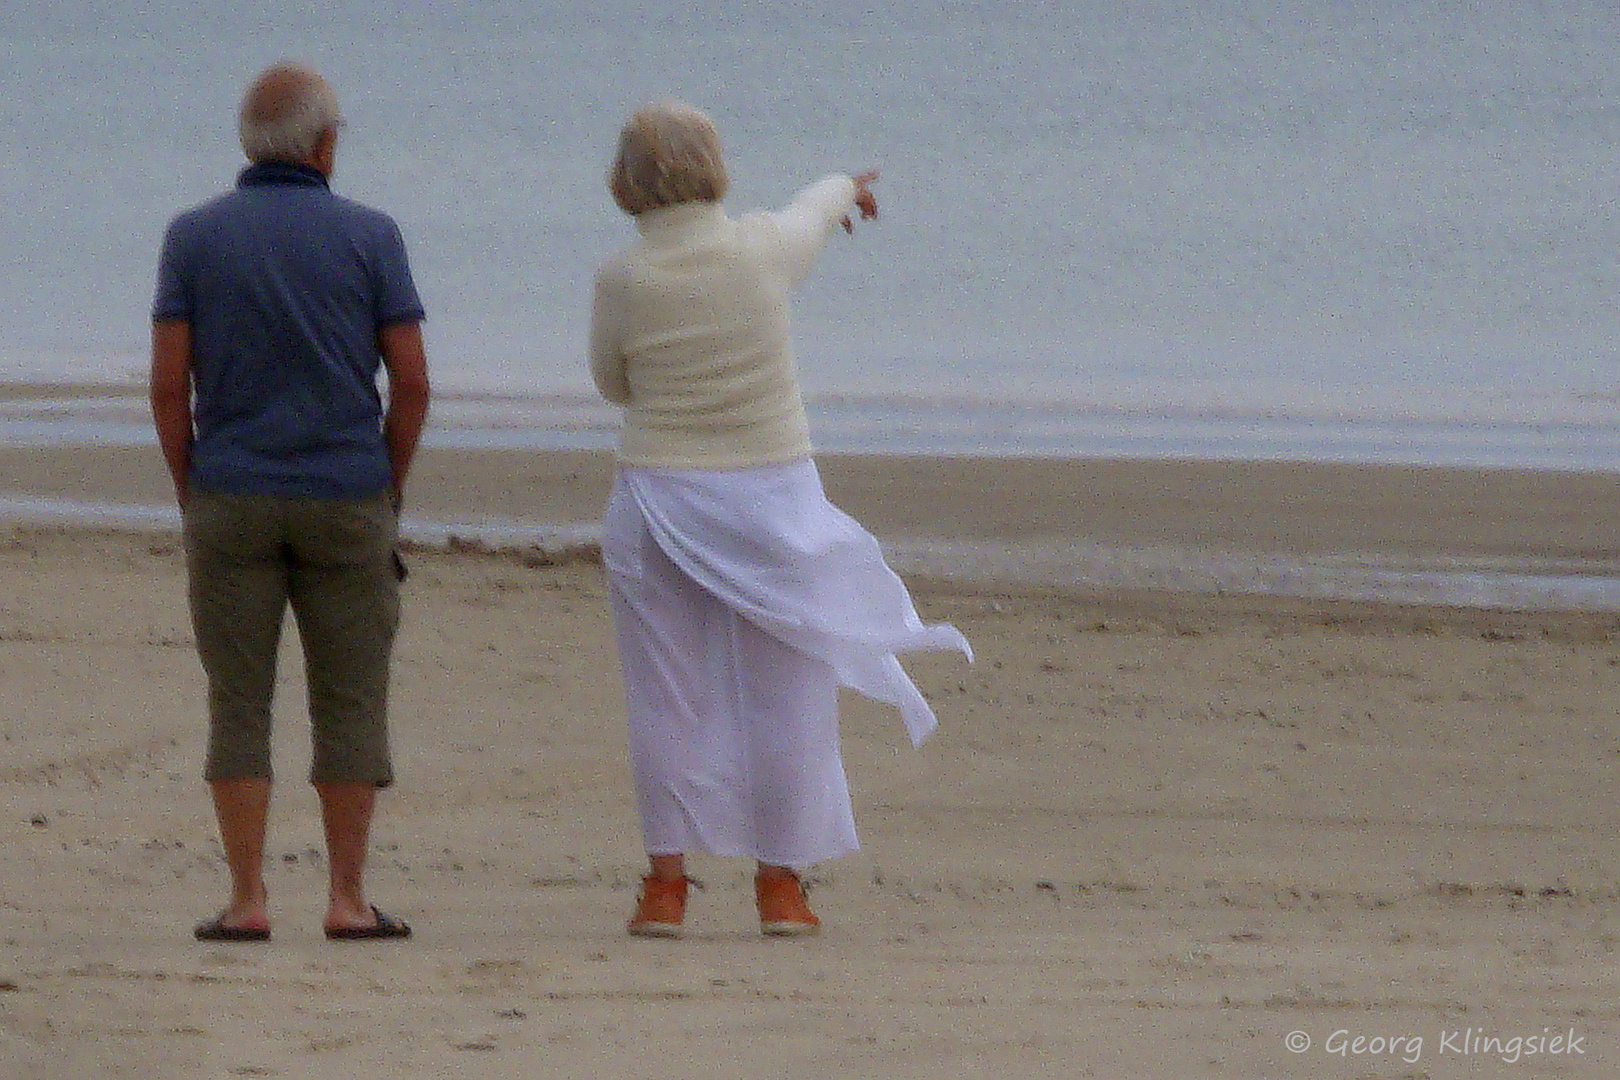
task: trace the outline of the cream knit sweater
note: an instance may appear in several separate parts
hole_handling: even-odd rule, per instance
[[[636,218],[641,240],[603,264],[596,279],[590,347],[593,378],[604,398],[625,406],[619,458],[626,464],[686,468],[733,468],[790,461],[807,456],[812,448],[789,341],[788,295],[791,287],[806,276],[833,229],[853,208],[855,185],[848,176],[832,175],[803,190],[785,210],[730,219],[717,202],[687,203],[647,212]]]

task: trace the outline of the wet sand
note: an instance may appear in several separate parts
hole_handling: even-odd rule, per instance
[[[1114,545],[1169,545],[1182,548],[1305,554],[1342,553],[1421,558],[1579,559],[1620,565],[1620,474],[1306,463],[822,455],[818,460],[829,495],[881,537],[922,537],[1011,543],[1059,539]],[[413,478],[408,513],[442,520],[494,514],[554,525],[597,521],[612,479],[612,454],[593,451],[463,450],[425,447]],[[122,447],[0,447],[0,494],[149,504],[170,501],[168,482],[155,449]]]

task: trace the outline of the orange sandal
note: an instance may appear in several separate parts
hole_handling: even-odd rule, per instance
[[[675,938],[681,935],[689,881],[685,876],[671,881],[648,876],[643,877],[643,887],[636,911],[627,926],[628,933],[634,936],[666,938]]]
[[[788,937],[817,935],[820,930],[820,920],[809,908],[800,878],[794,873],[773,873],[755,877],[756,899],[763,933],[768,936]]]

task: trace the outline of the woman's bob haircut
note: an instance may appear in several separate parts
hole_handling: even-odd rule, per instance
[[[617,206],[633,216],[664,207],[691,202],[714,202],[723,199],[729,186],[716,127],[703,112],[683,102],[668,100],[646,105],[636,111],[621,131],[616,158],[610,171],[609,186]]]

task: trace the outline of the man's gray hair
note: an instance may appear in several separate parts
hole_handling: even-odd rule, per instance
[[[654,209],[689,202],[717,201],[723,198],[729,185],[717,131],[708,117],[698,109],[679,101],[662,101],[638,108],[621,132],[617,154],[609,175],[610,190],[617,204],[628,214],[637,215]]]
[[[239,130],[242,147],[248,159],[255,163],[274,161],[298,164],[309,164],[323,132],[335,130],[342,122],[336,95],[329,83],[312,69],[293,63],[278,63],[261,73],[244,95],[240,111]]]

